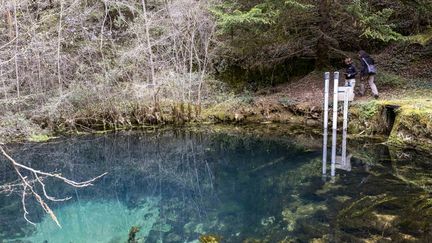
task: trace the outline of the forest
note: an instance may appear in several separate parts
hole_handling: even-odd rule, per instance
[[[344,57],[351,57],[358,62],[357,52],[364,49],[375,57],[381,72],[377,82],[392,89],[406,89],[406,85],[423,89],[431,86],[429,81],[432,50],[432,3],[426,0],[406,1],[355,1],[333,0],[318,1],[299,0],[277,1],[212,1],[174,0],[168,1],[53,0],[45,1],[21,1],[3,0],[1,4],[0,39],[0,103],[0,135],[4,138],[27,137],[37,134],[48,134],[53,132],[105,130],[146,124],[181,123],[209,118],[242,117],[246,114],[219,114],[233,109],[234,103],[260,103],[253,99],[259,94],[273,92],[280,84],[293,85],[311,82],[321,86],[323,72],[340,70]],[[301,95],[296,90],[279,99],[282,104],[294,104]]]
[[[280,242],[290,239],[356,242],[361,239],[430,241],[432,212],[430,195],[432,174],[425,171],[432,146],[432,1],[426,0],[138,0],[0,0],[0,243],[4,238],[25,242],[48,237],[27,226],[55,222],[60,229],[68,210],[82,209],[108,216],[100,207],[118,207],[118,218],[133,213],[141,224],[153,223],[150,228],[114,222],[130,230],[128,242],[143,242],[135,240],[141,229],[141,240],[168,242],[192,242],[198,238],[203,242],[220,242],[220,236],[232,242]],[[369,53],[377,68],[375,81],[381,94],[358,94],[350,105],[348,130],[352,165],[337,168],[341,176],[325,177],[327,163],[321,169],[321,145],[325,72],[346,72],[346,59],[350,57],[358,70],[365,61],[358,53]],[[70,194],[78,196],[77,188],[83,189],[82,198],[90,203],[77,206]],[[2,222],[2,215],[15,224],[20,226],[13,228]],[[103,235],[112,242],[128,234],[122,231],[122,236]],[[227,227],[233,220],[246,231]],[[99,182],[107,187],[86,190]],[[47,154],[56,159],[47,163],[43,159]],[[207,233],[217,228],[222,236]],[[184,208],[188,210],[184,215],[175,215]],[[257,201],[255,188],[263,196]],[[74,229],[74,220],[65,224]],[[312,222],[318,230],[312,229],[307,222]],[[116,187],[115,202],[111,187]],[[345,168],[353,174],[342,174]],[[173,214],[162,218],[165,211]],[[141,213],[150,217],[143,221]],[[118,166],[123,162],[129,167]]]

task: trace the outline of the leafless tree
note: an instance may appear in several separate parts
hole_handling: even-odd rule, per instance
[[[61,74],[61,61],[60,57],[61,47],[61,37],[62,27],[63,9],[63,2],[64,1],[60,0],[60,10],[59,17],[58,32],[57,51],[57,66],[58,78],[59,92],[61,96],[63,92]]]
[[[211,60],[214,41],[215,22],[208,10],[212,1],[181,0],[156,2],[124,0],[120,1],[106,0],[98,2],[83,2],[76,0],[42,1],[38,2],[30,1],[3,0],[0,10],[4,15],[6,25],[0,27],[0,65],[2,69],[2,93],[3,99],[13,92],[18,96],[33,95],[39,92],[52,95],[51,91],[58,90],[60,94],[68,94],[68,88],[81,84],[89,86],[101,83],[109,83],[109,79],[117,83],[126,81],[132,84],[146,83],[145,87],[158,88],[153,92],[166,99],[183,102],[201,104],[202,83],[206,76]],[[104,13],[98,20],[92,17],[101,13]],[[14,85],[10,80],[16,80]],[[135,89],[138,93],[143,90]],[[15,74],[8,71],[15,70]],[[15,90],[10,89],[13,84]],[[146,95],[145,90],[142,95]]]
[[[0,0],[0,74],[1,84],[0,101],[15,103],[28,103],[26,99],[36,97],[40,103],[31,102],[32,110],[26,114],[41,112],[49,116],[62,116],[59,106],[74,109],[77,101],[99,99],[105,102],[110,102],[110,97],[118,93],[128,98],[137,100],[154,108],[161,99],[172,104],[192,104],[201,105],[203,87],[211,62],[214,44],[215,22],[208,9],[211,3],[217,0],[205,1],[185,0],[163,1],[106,0],[102,1],[59,0],[52,1]],[[25,217],[28,215],[25,205],[26,198],[33,196],[48,214],[56,221],[55,216],[45,201],[54,201],[58,199],[46,195],[44,179],[51,177],[75,187],[89,186],[97,177],[87,182],[77,183],[69,180],[56,173],[48,173],[32,169],[14,161],[1,146],[0,151],[10,162],[19,179],[11,184],[1,186],[0,190],[21,190]],[[73,91],[84,86],[87,93]],[[70,119],[79,119],[80,114],[76,114]],[[37,191],[42,186],[42,192]],[[0,114],[1,121],[4,114]]]

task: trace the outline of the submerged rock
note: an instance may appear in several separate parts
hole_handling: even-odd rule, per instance
[[[298,220],[300,219],[304,219],[310,217],[316,212],[320,210],[326,210],[327,208],[325,205],[321,204],[315,204],[309,203],[311,204],[303,204],[305,205],[300,204],[296,209],[285,208],[282,212],[282,216],[284,221],[288,223],[287,224],[286,229],[291,232],[294,231]]]
[[[271,217],[261,219],[261,225],[266,226],[272,225],[275,221],[275,217],[273,216],[269,216]]]
[[[221,237],[216,235],[203,235],[199,237],[199,239],[200,243],[220,243],[221,241]]]
[[[131,243],[137,243],[136,235],[140,230],[140,228],[136,226],[134,226],[130,229],[128,239],[128,241],[126,242]]]
[[[181,236],[177,234],[173,233],[171,233],[167,235],[165,239],[167,243],[168,242],[181,242]]]

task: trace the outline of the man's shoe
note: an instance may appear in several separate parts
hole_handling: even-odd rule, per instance
[[[374,96],[375,99],[378,99],[380,97],[378,96],[380,95],[376,94]]]

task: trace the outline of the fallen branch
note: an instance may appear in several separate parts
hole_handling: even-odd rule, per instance
[[[90,180],[82,182],[77,182],[66,178],[62,176],[58,173],[50,173],[37,170],[19,163],[14,160],[11,156],[7,154],[3,147],[0,144],[0,151],[11,163],[13,167],[19,178],[19,180],[10,184],[0,186],[0,192],[6,192],[11,193],[16,190],[17,187],[22,187],[22,204],[24,212],[24,217],[26,221],[33,225],[36,225],[32,221],[27,218],[28,212],[26,205],[26,198],[27,194],[33,195],[36,200],[47,214],[49,214],[53,221],[61,228],[61,226],[56,216],[49,206],[39,194],[35,189],[34,184],[38,183],[42,186],[43,195],[47,200],[56,202],[68,200],[72,198],[70,197],[59,199],[48,195],[46,191],[46,187],[41,176],[55,178],[60,180],[67,184],[77,188],[87,187],[93,185],[92,183],[98,179],[106,175],[106,172]],[[35,178],[35,180],[30,180],[25,176],[21,173],[20,169],[31,173]]]

